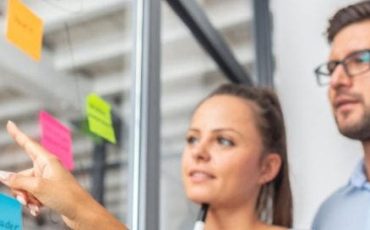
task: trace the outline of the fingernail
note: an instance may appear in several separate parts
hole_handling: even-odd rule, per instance
[[[34,210],[37,214],[40,210],[39,206],[33,204],[29,204],[28,207],[32,210]]]
[[[15,123],[10,120],[7,121],[7,127],[8,125],[15,126]]]
[[[30,214],[35,217],[37,216],[36,212],[34,211],[36,210],[30,209]]]
[[[1,171],[0,169],[0,180],[3,181],[7,181],[11,175],[12,173],[13,172]]]
[[[36,217],[39,213],[40,210],[38,206],[33,204],[29,204],[27,205],[30,210],[30,213],[31,215]]]
[[[16,195],[16,199],[23,205],[26,206],[27,204],[25,198],[22,196],[18,195],[17,197]]]

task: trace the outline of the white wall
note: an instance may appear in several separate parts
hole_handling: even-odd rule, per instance
[[[276,58],[276,86],[281,98],[287,124],[288,134],[289,153],[295,205],[295,228],[300,229],[308,229],[318,207],[323,200],[338,187],[345,184],[355,165],[362,154],[362,150],[360,144],[342,137],[338,132],[330,110],[325,88],[317,86],[313,70],[318,64],[325,61],[329,51],[329,47],[323,34],[327,25],[327,20],[338,7],[355,2],[340,0],[316,0],[302,1],[292,0],[278,1],[271,1],[271,9],[274,15],[274,29],[273,34],[274,50]]]

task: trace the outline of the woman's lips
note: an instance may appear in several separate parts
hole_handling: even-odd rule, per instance
[[[196,183],[205,182],[211,180],[215,178],[215,176],[210,173],[204,171],[194,170],[189,173],[189,178],[190,176],[191,181]]]

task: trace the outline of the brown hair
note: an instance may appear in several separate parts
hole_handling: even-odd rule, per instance
[[[343,8],[336,12],[334,16],[329,20],[329,25],[327,31],[327,38],[329,43],[331,43],[335,37],[342,29],[351,24],[364,21],[365,20],[369,20],[370,18],[370,1],[363,1],[358,3],[357,3]]]
[[[256,209],[261,220],[272,223],[273,224],[290,228],[292,225],[292,196],[289,177],[286,136],[283,115],[277,96],[272,90],[265,88],[258,88],[232,84],[224,84],[211,93],[207,98],[208,98],[218,95],[228,95],[237,97],[254,103],[258,108],[255,112],[257,120],[257,125],[262,137],[264,148],[264,152],[268,153],[271,152],[277,153],[281,158],[282,164],[278,174],[272,181],[264,185],[260,191],[259,197],[257,202]]]

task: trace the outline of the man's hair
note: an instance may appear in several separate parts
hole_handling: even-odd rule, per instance
[[[366,20],[370,20],[370,1],[364,1],[357,3],[343,8],[336,12],[334,16],[329,20],[329,25],[327,31],[327,37],[329,44],[330,42],[331,44],[335,37],[342,29],[351,24],[364,21]]]

